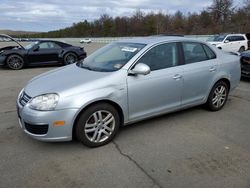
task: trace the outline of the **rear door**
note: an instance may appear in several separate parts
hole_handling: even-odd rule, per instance
[[[184,42],[182,43],[184,55],[185,65],[183,65],[184,71],[183,75],[184,81],[183,87],[182,102],[183,107],[196,104],[202,103],[208,94],[215,75],[217,70],[217,62],[215,53],[206,45],[198,42]]]

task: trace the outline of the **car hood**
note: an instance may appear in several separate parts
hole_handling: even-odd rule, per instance
[[[5,34],[0,34],[1,39],[2,38],[6,38],[14,42],[19,46],[20,46],[21,49],[25,49],[19,42],[10,36]]]
[[[64,95],[72,95],[81,92],[87,91],[102,86],[97,83],[106,83],[102,81],[104,77],[109,77],[112,73],[108,72],[97,72],[78,67],[75,63],[74,65],[70,65],[50,71],[35,77],[28,83],[24,90],[29,96],[34,97],[42,94],[51,93],[58,93]]]
[[[246,51],[245,51],[241,53],[242,58],[243,57],[247,57],[250,58],[250,50]]]

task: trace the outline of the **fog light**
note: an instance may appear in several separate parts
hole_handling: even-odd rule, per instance
[[[55,127],[64,126],[65,125],[65,121],[56,121],[53,123]]]

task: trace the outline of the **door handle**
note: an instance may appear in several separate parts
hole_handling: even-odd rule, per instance
[[[211,67],[210,66],[209,71],[212,72],[216,71],[216,68],[215,67]]]
[[[176,74],[173,78],[173,79],[178,80],[182,78],[182,75],[178,74]]]

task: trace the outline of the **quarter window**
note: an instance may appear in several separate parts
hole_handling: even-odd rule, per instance
[[[206,45],[203,45],[203,47],[207,55],[208,59],[215,59],[216,58],[216,54]]]
[[[175,43],[165,43],[167,44],[162,44],[155,47],[148,51],[138,62],[139,63],[143,63],[149,66],[151,70],[151,71],[163,69],[175,66],[179,65],[178,64],[178,57],[177,44]]]
[[[185,63],[188,64],[198,62],[204,61],[209,59],[208,58],[205,51],[204,50],[203,46],[201,45],[203,44],[192,42],[185,42],[187,43],[183,43],[183,47],[184,53]]]

